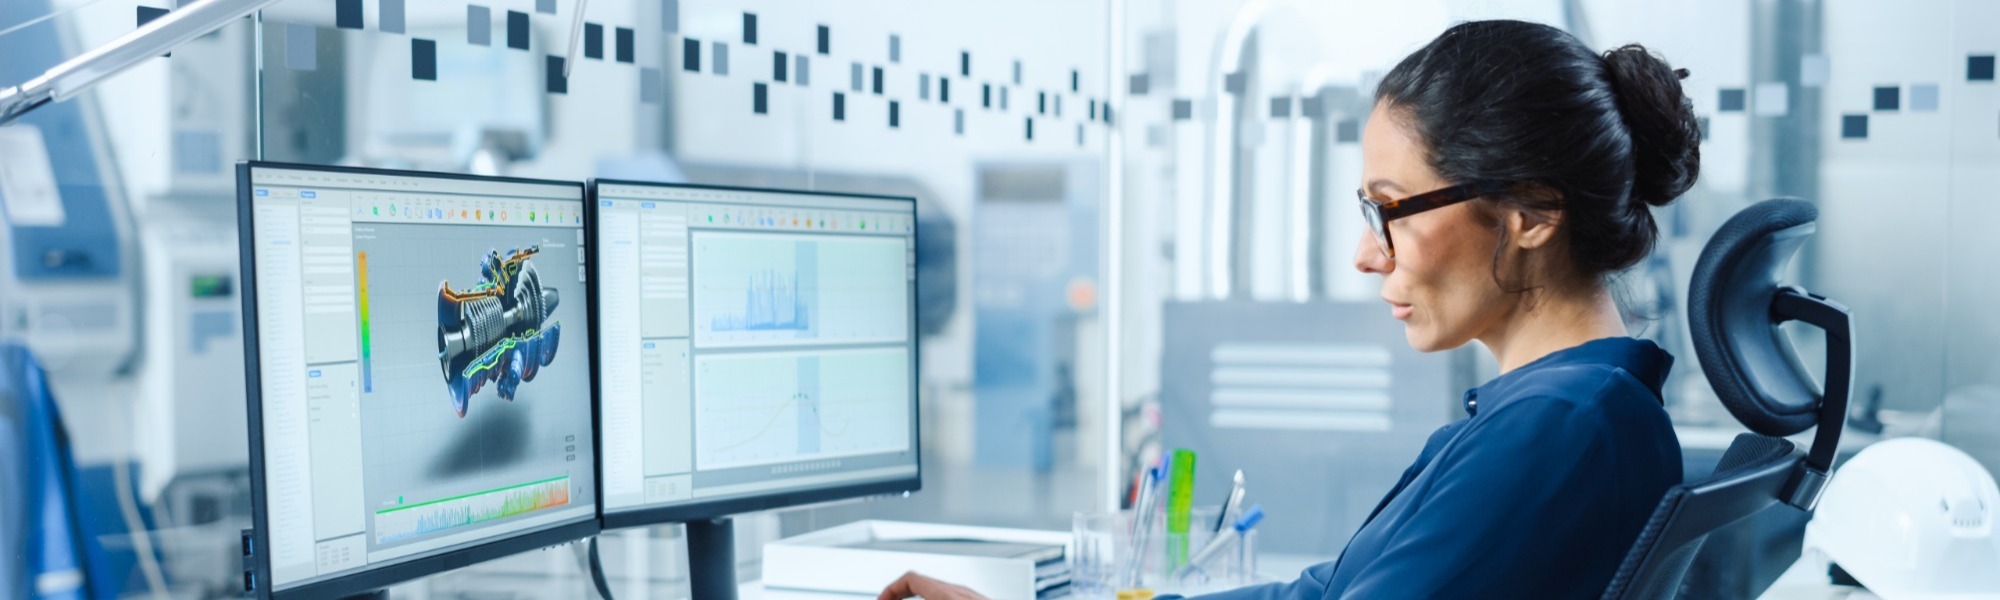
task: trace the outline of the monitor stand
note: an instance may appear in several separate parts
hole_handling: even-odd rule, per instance
[[[728,518],[686,521],[689,574],[691,597],[707,600],[735,600],[739,597],[735,570],[733,534],[733,522]]]
[[[388,589],[379,589],[355,594],[344,597],[342,600],[389,600],[390,596]]]

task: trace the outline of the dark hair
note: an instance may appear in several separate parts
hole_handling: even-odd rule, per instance
[[[1648,207],[1668,205],[1692,186],[1699,172],[1699,128],[1679,80],[1687,75],[1635,43],[1597,55],[1569,33],[1547,25],[1507,20],[1459,23],[1399,63],[1380,83],[1375,94],[1402,123],[1412,126],[1427,148],[1429,165],[1451,183],[1491,180],[1528,183],[1538,192],[1516,193],[1481,200],[1535,209],[1560,209],[1572,264],[1579,275],[1598,278],[1630,267],[1651,253],[1659,231]],[[1495,277],[1497,282],[1501,250],[1496,248]]]

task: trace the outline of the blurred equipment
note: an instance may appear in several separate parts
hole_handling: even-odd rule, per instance
[[[974,442],[975,463],[983,466],[1025,468],[1047,473],[1053,466],[1054,448],[1065,441],[1058,433],[1074,436],[1077,422],[1075,376],[1079,324],[1096,313],[1098,258],[1098,173],[1092,163],[986,164],[977,168],[973,223],[972,296],[975,335],[973,386],[977,429]]]
[[[2000,594],[2000,536],[1995,536],[1995,513],[2000,510],[2000,490],[1991,474],[1968,454],[1951,446],[1926,438],[1898,438],[1871,445],[1846,462],[1828,485],[1824,497],[1806,530],[1805,551],[1823,553],[1833,564],[1835,583],[1857,583],[1886,600],[1954,595]]]
[[[105,396],[68,387],[71,382],[101,387],[112,375],[130,372],[137,349],[137,287],[132,248],[133,228],[94,106],[87,102],[53,104],[24,118],[12,109],[1,108],[0,139],[0,265],[0,337],[20,340],[30,346],[70,400],[97,400]],[[67,53],[55,27],[30,27],[0,39],[0,82],[20,81],[55,64]],[[22,22],[51,10],[46,1],[0,3],[0,22]],[[75,93],[71,87],[56,95],[54,83],[38,79],[43,102]],[[0,89],[0,107],[4,107],[14,88]],[[85,445],[92,448],[122,448],[125,444]],[[95,53],[70,62],[89,61]],[[95,412],[99,407],[72,412]]]
[[[1259,482],[1259,500],[1270,514],[1284,516],[1285,526],[1262,529],[1260,542],[1266,551],[1322,556],[1335,554],[1363,522],[1432,432],[1451,418],[1452,380],[1440,375],[1452,372],[1455,353],[1421,354],[1406,343],[1402,323],[1384,318],[1381,302],[1264,302],[1240,301],[1169,302],[1165,307],[1161,376],[1162,444],[1199,451],[1206,463],[1240,467],[1246,478]],[[1229,489],[1234,481],[1230,470],[1210,469],[1196,477],[1197,489]]]
[[[540,153],[548,134],[549,107],[543,94],[502,93],[498,90],[536,90],[543,82],[539,53],[495,52],[489,48],[465,44],[437,44],[437,70],[451,75],[451,85],[410,78],[405,56],[378,46],[369,49],[366,67],[350,93],[359,107],[349,118],[356,119],[360,132],[353,155],[363,163],[490,175],[505,175],[513,162],[532,159]],[[412,24],[411,36],[445,40],[464,27],[464,22]]]
[[[142,462],[142,491],[147,499],[159,498],[165,489],[191,478],[226,477],[247,485],[244,422],[244,383],[239,377],[215,376],[237,372],[243,363],[236,226],[233,216],[218,218],[227,203],[199,193],[194,197],[154,197],[149,203],[140,244],[149,250],[141,256],[147,288],[145,349],[148,362],[135,425],[136,456]],[[193,514],[180,519],[184,526]]]
[[[249,481],[244,381],[238,374],[244,366],[238,244],[234,211],[229,209],[232,193],[203,189],[151,197],[146,204],[139,242],[146,251],[139,256],[146,286],[144,310],[144,362],[130,420],[137,496],[161,518],[158,536],[166,579],[182,590],[192,587],[214,593],[240,588],[237,533],[250,523]]]
[[[1670,488],[1624,560],[1605,594],[1605,598],[1659,600],[1677,597],[1690,565],[1709,535],[1780,503],[1812,512],[1825,486],[1845,420],[1854,366],[1849,312],[1843,305],[1778,282],[1786,264],[1817,228],[1818,209],[1801,199],[1775,199],[1756,204],[1734,216],[1715,233],[1697,262],[1689,293],[1689,331],[1701,365],[1717,395],[1736,418],[1753,431],[1737,436],[1709,479]],[[1824,388],[1798,359],[1780,325],[1793,320],[1825,331],[1827,354]],[[1804,454],[1786,437],[1816,427],[1812,447]]]

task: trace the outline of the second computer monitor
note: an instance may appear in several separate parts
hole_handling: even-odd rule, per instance
[[[601,181],[594,183],[595,274],[601,335],[600,425],[605,523],[611,527],[700,518],[856,496],[915,490],[919,483],[914,298],[915,200],[907,198]]]

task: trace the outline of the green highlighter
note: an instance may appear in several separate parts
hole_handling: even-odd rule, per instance
[[[1176,449],[1172,456],[1170,467],[1167,524],[1167,537],[1168,567],[1165,571],[1171,573],[1187,563],[1193,494],[1193,485],[1197,454],[1187,449]]]

